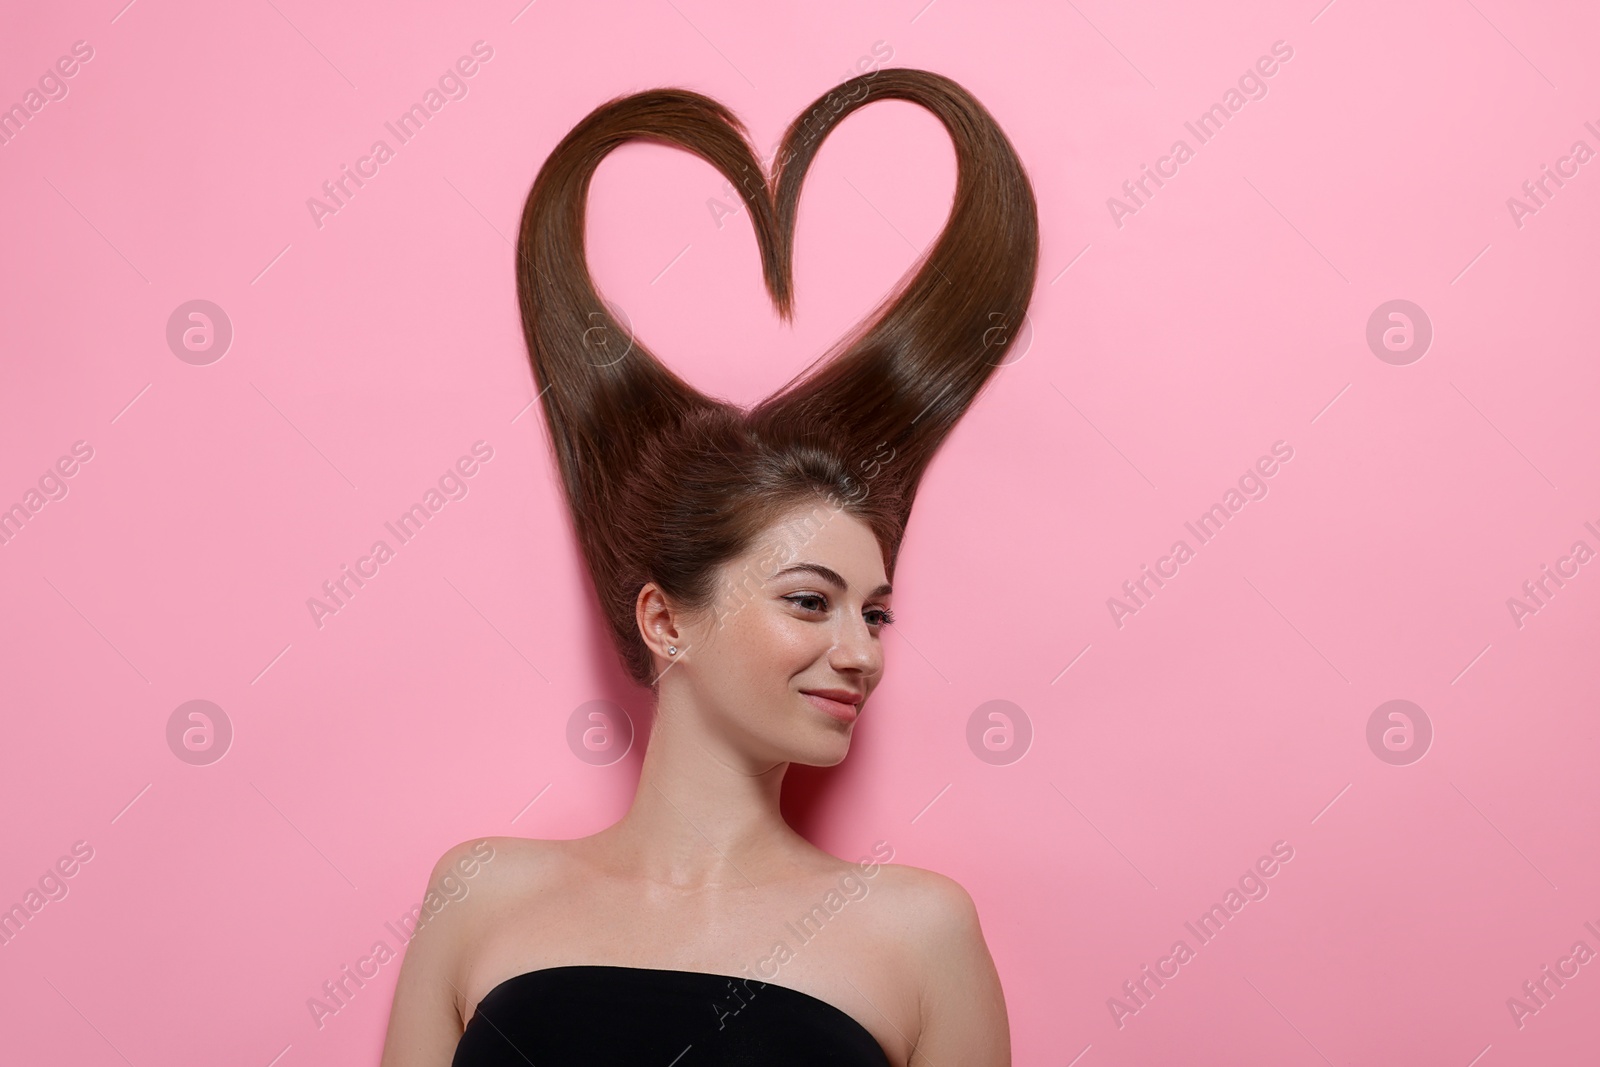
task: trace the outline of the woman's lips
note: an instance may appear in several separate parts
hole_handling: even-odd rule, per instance
[[[834,700],[809,693],[805,693],[801,695],[817,708],[837,720],[848,723],[855,721],[858,713],[857,705]]]

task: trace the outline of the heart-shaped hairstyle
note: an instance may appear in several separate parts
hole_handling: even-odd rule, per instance
[[[694,613],[712,609],[720,590],[719,565],[749,550],[767,527],[801,507],[815,516],[853,515],[875,532],[890,580],[920,477],[944,438],[987,382],[1021,329],[1035,280],[1038,252],[1037,213],[1031,184],[1010,142],[986,108],[950,78],[917,69],[887,68],[860,75],[837,86],[793,121],[780,144],[770,185],[736,116],[716,100],[682,89],[658,89],[618,97],[592,111],[561,140],[541,167],[524,206],[516,251],[517,287],[525,339],[578,540],[623,666],[637,683],[655,688],[653,658],[639,631],[635,610],[639,590],[653,579],[677,608]],[[607,152],[631,140],[654,141],[689,150],[716,167],[741,194],[758,241],[766,286],[782,320],[792,321],[794,232],[803,179],[824,137],[854,109],[883,98],[919,103],[942,121],[954,145],[958,170],[952,208],[938,240],[872,312],[805,370],[749,411],[692,387],[624,331],[593,285],[585,253],[586,198],[592,176]]]

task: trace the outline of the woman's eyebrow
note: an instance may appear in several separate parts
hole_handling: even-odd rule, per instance
[[[848,583],[835,571],[821,564],[806,562],[802,562],[787,567],[772,575],[773,580],[788,574],[802,572],[811,573],[842,591],[848,589]],[[868,597],[874,597],[891,594],[892,586],[888,583],[884,583],[869,593]]]

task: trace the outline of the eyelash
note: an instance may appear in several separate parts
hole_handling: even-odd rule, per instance
[[[893,625],[895,617],[891,609],[885,608],[875,608],[871,611],[876,612],[882,616],[881,621],[876,625]],[[826,598],[820,594],[798,594],[784,598],[792,603],[804,600],[820,600],[826,603]]]

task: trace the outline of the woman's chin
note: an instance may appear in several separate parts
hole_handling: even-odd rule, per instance
[[[846,733],[822,739],[798,748],[790,761],[795,763],[822,768],[833,767],[842,762],[848,754],[850,745],[850,735]]]

